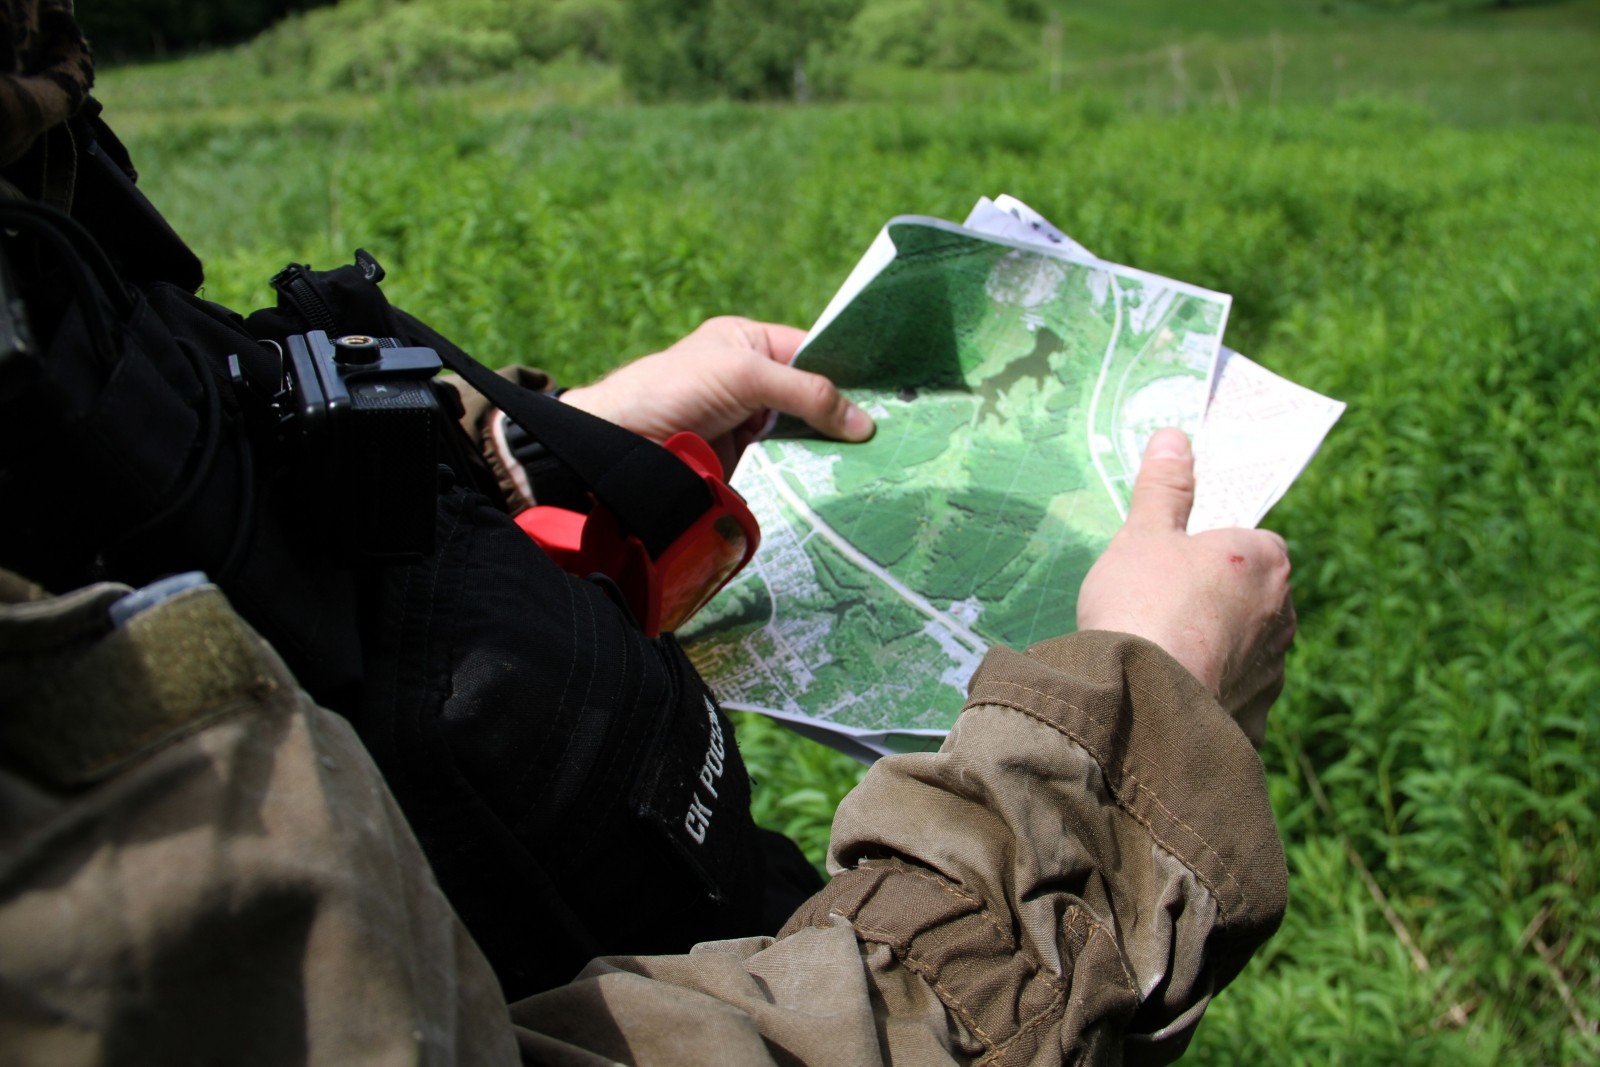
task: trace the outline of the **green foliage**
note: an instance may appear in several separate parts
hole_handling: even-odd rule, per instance
[[[1301,632],[1263,756],[1291,868],[1291,909],[1282,932],[1212,1008],[1193,1052],[1197,1063],[1594,1063],[1600,1014],[1600,768],[1600,488],[1593,473],[1600,430],[1600,146],[1593,72],[1596,2],[1364,21],[1321,15],[1318,4],[1179,5],[1169,0],[1081,0],[1063,24],[1068,57],[1057,94],[1038,76],[871,69],[853,83],[866,101],[820,108],[593,103],[606,81],[554,85],[518,68],[471,89],[313,95],[285,77],[262,85],[224,76],[225,60],[123,72],[101,86],[110,118],[129,139],[148,190],[208,261],[210,297],[245,309],[269,300],[265,279],[290,259],[329,266],[365,245],[390,269],[389,293],[491,362],[534,362],[573,382],[665,345],[716,312],[809,323],[887,217],[910,211],[959,218],[979,193],[1014,192],[1103,255],[1235,294],[1229,342],[1269,366],[1352,405],[1326,447],[1267,522],[1291,540]],[[739,741],[757,782],[756,813],[821,857],[832,811],[860,768],[759,718],[740,718]]]
[[[468,81],[530,63],[546,63],[561,57],[604,60],[610,57],[621,12],[621,0],[345,0],[336,7],[297,16],[278,25],[246,53],[262,75],[302,75],[317,89],[393,89],[410,85]]]
[[[719,96],[742,100],[800,98],[834,87],[826,76],[818,83],[817,68],[827,69],[822,57],[858,9],[862,0],[628,0],[628,15],[618,54],[625,83],[639,100],[702,99]]]
[[[675,98],[690,99],[714,96],[716,68],[705,42],[710,8],[709,0],[627,0],[626,29],[619,40],[617,57],[625,85],[636,98],[647,101]]]
[[[944,70],[984,69],[1014,70],[1034,64],[1038,47],[1029,39],[1029,32],[1007,13],[1018,4],[998,4],[990,0],[877,0],[867,5],[851,24],[848,46],[852,54],[864,60],[886,62],[908,67],[928,67]],[[1036,13],[1024,4],[1021,9],[1026,16]]]
[[[829,828],[840,801],[865,773],[866,767],[832,749],[794,735],[771,720],[759,715],[734,713],[739,749],[750,771],[754,793],[753,812],[758,824],[780,831],[795,840],[819,868],[827,846]]]

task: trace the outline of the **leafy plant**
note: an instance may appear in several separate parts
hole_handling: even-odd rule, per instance
[[[264,35],[246,53],[262,74],[294,74],[307,78],[317,89],[395,89],[420,84],[461,83],[526,64],[548,63],[564,56],[598,60],[609,59],[621,14],[620,0],[452,0],[345,0],[340,5],[289,18]]]
[[[628,15],[618,57],[626,86],[641,100],[723,97],[738,99],[805,98],[816,87],[805,72],[838,37],[861,4],[860,0],[628,0]]]
[[[1037,47],[1023,27],[1011,18],[1006,7],[984,0],[878,0],[867,5],[850,25],[849,48],[853,54],[867,60],[885,61],[903,66],[956,70],[976,68],[1014,70],[1031,66],[1037,61]]]

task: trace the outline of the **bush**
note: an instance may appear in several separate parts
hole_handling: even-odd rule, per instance
[[[811,71],[825,65],[824,52],[840,38],[860,7],[860,0],[631,0],[618,54],[625,84],[639,100],[702,99],[718,96],[744,100],[804,97],[828,86],[831,79],[824,77],[820,87]]]
[[[1035,52],[1024,28],[1007,15],[1013,7],[1031,13],[1030,5],[1016,0],[1001,6],[981,0],[882,0],[865,7],[850,25],[848,47],[851,55],[861,59],[912,67],[929,67],[947,70],[970,69],[1011,70],[1031,66]]]
[[[315,81],[323,86],[368,89],[418,81],[436,82],[465,80],[511,67],[520,54],[515,36],[505,29],[476,25],[469,21],[437,20],[429,11],[416,5],[405,5],[351,41],[316,50],[311,74]]]
[[[457,0],[449,5],[442,0],[347,0],[337,7],[290,19],[273,30],[252,52],[262,72],[300,74],[322,89],[351,88],[366,90],[420,83],[464,82],[526,63],[543,63],[565,56],[609,60],[620,15],[619,0]]]
[[[618,43],[617,57],[625,86],[639,100],[694,99],[713,96],[715,81],[705,39],[709,4],[704,0],[628,0],[626,22]]]

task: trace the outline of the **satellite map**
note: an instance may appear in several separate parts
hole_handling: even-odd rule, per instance
[[[679,636],[726,706],[762,712],[850,740],[867,753],[922,748],[947,732],[962,704],[967,681],[991,643],[1018,647],[1074,629],[1077,586],[1120,522],[1146,438],[1161,425],[1197,429],[1229,308],[1229,297],[1095,259],[981,235],[940,220],[901,216],[886,227],[894,255],[812,336],[796,364],[829,375],[878,420],[877,435],[864,446],[788,436],[797,428],[780,424],[776,438],[750,448],[734,480],[760,521],[764,541],[753,563]]]

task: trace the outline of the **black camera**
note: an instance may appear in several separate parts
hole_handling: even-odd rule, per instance
[[[394,339],[351,334],[330,340],[323,330],[289,337],[286,346],[289,393],[281,414],[298,451],[297,474],[316,533],[335,561],[347,565],[409,562],[433,553],[439,472],[438,447],[443,413],[429,381],[443,366],[433,348],[400,346]]]

